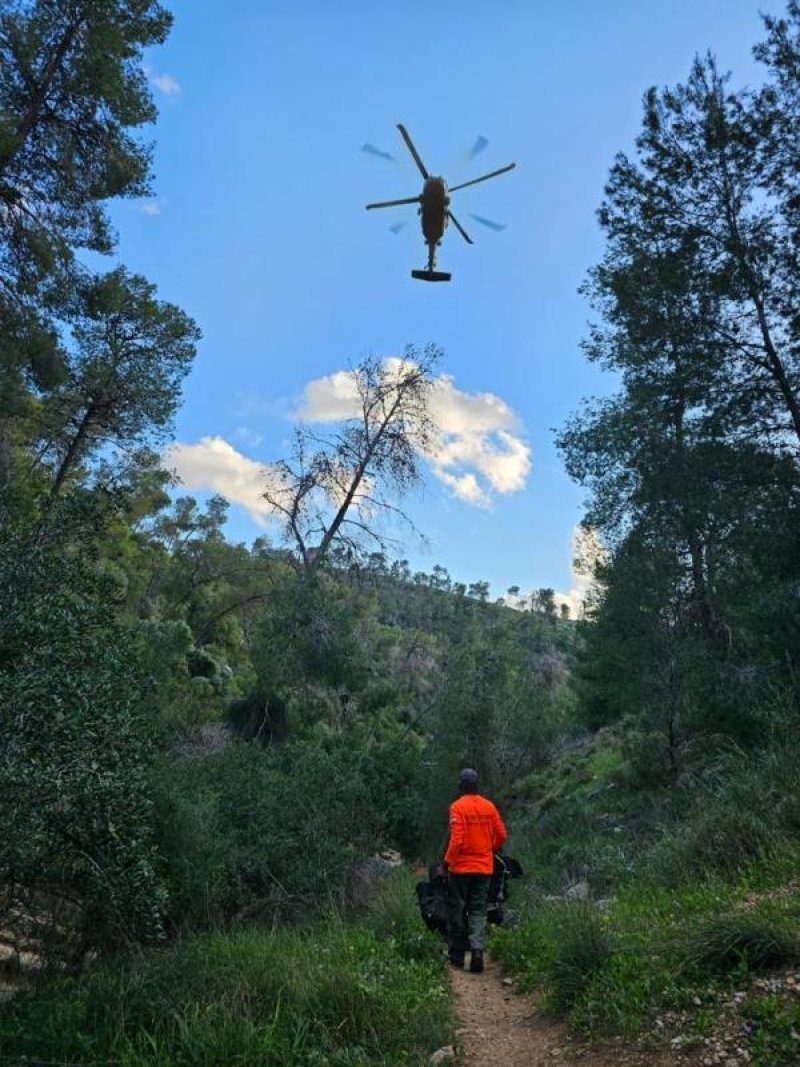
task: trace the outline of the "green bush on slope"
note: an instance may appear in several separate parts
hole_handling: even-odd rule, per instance
[[[335,917],[312,928],[202,935],[141,959],[111,962],[80,979],[51,982],[0,1007],[0,1045],[4,1056],[95,1065],[111,1060],[133,1067],[216,1067],[220,1064],[246,1063],[252,1067],[366,1067],[373,1064],[421,1064],[448,1037],[450,1002],[436,939],[423,933],[407,955],[408,941],[377,921],[372,926],[344,924]],[[416,906],[409,876],[402,875],[393,892],[395,921],[408,929]]]
[[[264,750],[246,742],[236,742],[217,753],[197,758],[164,760],[156,775],[157,831],[170,890],[171,918],[176,926],[197,927],[236,919],[307,916],[340,899],[351,864],[395,843],[395,821],[404,810],[413,824],[413,803],[400,804],[414,793],[405,783],[416,775],[419,761],[411,744],[404,750],[390,742],[365,746],[348,739],[332,740],[326,746],[302,740]]]
[[[584,1032],[636,1032],[651,1024],[656,1015],[668,1009],[686,1007],[699,993],[704,997],[716,990],[739,986],[750,973],[800,961],[800,899],[791,895],[775,897],[761,887],[766,871],[743,873],[738,886],[715,879],[675,889],[637,884],[625,888],[607,911],[587,903],[544,904],[535,908],[515,931],[502,931],[495,939],[494,950],[508,969],[519,975],[523,986],[541,985],[553,1010],[569,1014],[573,1026]]]

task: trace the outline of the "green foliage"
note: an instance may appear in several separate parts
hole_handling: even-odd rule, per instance
[[[635,1032],[652,1027],[654,1018],[664,1012],[714,1000],[717,991],[743,988],[748,976],[800,960],[800,940],[797,933],[800,905],[797,895],[778,889],[797,862],[793,860],[782,865],[770,864],[742,872],[737,882],[711,877],[668,889],[642,881],[629,883],[603,910],[590,903],[535,902],[517,930],[500,932],[493,948],[506,967],[519,975],[522,986],[541,985],[554,1009],[569,1014],[573,1026],[585,1032]],[[695,1025],[702,1025],[701,1012]]]
[[[562,891],[566,884],[586,879],[596,893],[604,896],[630,877],[643,842],[652,834],[661,814],[658,801],[648,795],[637,795],[624,786],[628,767],[621,745],[624,732],[615,728],[568,744],[539,769],[514,785],[516,801],[509,819],[509,850],[531,874],[537,887],[551,893]]]
[[[52,493],[57,493],[77,464],[92,457],[99,447],[111,444],[128,449],[164,441],[179,402],[182,381],[190,367],[200,333],[193,321],[178,308],[156,298],[156,288],[140,276],[130,274],[122,268],[84,282],[76,294],[78,310],[71,318],[72,345],[68,349],[69,379],[51,392],[42,405],[43,438],[49,441],[43,455],[54,450],[57,459]]]
[[[401,868],[383,876],[367,901],[363,921],[378,937],[389,940],[406,960],[436,959],[440,957],[442,942],[438,935],[432,933],[421,922],[415,887],[418,880],[407,870]]]
[[[0,19],[0,360],[0,392],[4,420],[27,419],[28,386],[47,390],[65,378],[64,349],[60,342],[61,323],[73,310],[76,284],[82,272],[74,252],[81,247],[108,254],[115,244],[104,204],[113,197],[145,195],[149,191],[150,149],[134,136],[136,129],[154,120],[155,110],[142,62],[144,50],[165,40],[172,18],[156,0],[78,0],[67,5],[56,0],[37,0],[31,3],[5,4]]]
[[[582,876],[596,893],[617,893],[617,901],[596,920],[606,924],[615,951],[596,968],[587,958],[562,988],[553,966],[558,950],[541,911],[499,942],[506,959],[531,981],[541,981],[582,1029],[636,1030],[668,1007],[684,1007],[693,997],[748,975],[750,971],[797,960],[796,900],[773,905],[763,889],[793,877],[798,845],[797,771],[798,643],[797,461],[785,444],[800,437],[800,379],[796,256],[788,251],[797,242],[797,139],[791,137],[800,91],[800,4],[790,0],[786,19],[766,18],[767,38],[755,51],[768,70],[761,88],[734,93],[710,56],[696,60],[684,84],[646,94],[642,129],[633,158],[616,157],[599,217],[607,237],[606,253],[584,287],[600,316],[585,345],[588,357],[619,376],[616,396],[588,403],[564,428],[558,440],[570,474],[590,492],[587,522],[601,533],[609,554],[596,573],[601,587],[590,617],[577,628],[575,684],[578,721],[602,735],[526,777],[519,788],[527,803],[514,815],[511,845],[547,889]],[[790,1010],[764,1005],[764,1026],[752,1033],[764,1063],[794,1062],[787,1037]],[[741,898],[756,881],[755,900]]]
[[[322,685],[332,690],[350,693],[364,688],[369,674],[369,644],[368,619],[370,612],[369,598],[360,593],[358,588],[323,572],[310,575],[287,575],[275,585],[269,607],[260,620],[253,658],[260,685],[265,693],[287,693],[301,685]]]
[[[653,777],[677,779],[690,764],[696,740],[727,735],[748,746],[758,743],[758,709],[768,687],[784,687],[798,704],[798,481],[797,456],[786,447],[800,438],[800,337],[796,313],[799,273],[793,248],[798,237],[796,138],[783,139],[796,120],[800,63],[800,7],[792,0],[785,20],[766,18],[767,39],[755,52],[767,69],[763,87],[735,92],[710,55],[696,60],[682,85],[646,93],[642,126],[633,158],[619,154],[610,174],[599,216],[607,237],[606,253],[585,286],[601,318],[585,343],[588,358],[617,373],[621,389],[614,397],[591,402],[570,421],[558,439],[569,473],[590,491],[588,523],[601,531],[611,555],[600,576],[604,590],[592,625],[585,626],[578,675],[583,719],[592,729],[632,714],[639,719]]]
[[[6,1056],[92,1065],[114,1060],[136,1067],[175,1067],[188,1063],[203,1067],[246,1062],[272,1067],[364,1067],[375,1064],[426,1064],[431,1049],[445,1043],[451,1019],[448,989],[432,938],[427,950],[409,958],[394,938],[332,920],[323,926],[293,931],[250,931],[231,935],[215,934],[189,939],[165,951],[135,960],[118,960],[75,981],[53,981],[0,1007],[0,1043]]]
[[[511,813],[509,847],[543,889],[555,893],[572,881],[587,879],[596,895],[606,896],[634,878],[672,887],[712,876],[735,878],[752,865],[764,862],[772,866],[796,853],[800,820],[797,798],[800,783],[795,755],[798,742],[793,714],[777,699],[772,708],[762,707],[759,728],[766,748],[753,752],[716,737],[715,744],[687,749],[688,768],[679,778],[652,773],[653,745],[629,720],[570,745],[515,786],[516,803]]]
[[[796,800],[800,777],[795,757],[795,728],[792,724],[785,730],[777,725],[786,721],[780,709],[768,714],[765,708],[761,719],[768,732],[781,729],[780,741],[775,737],[764,751],[751,754],[737,748],[730,749],[687,781],[671,797],[674,813],[645,852],[642,867],[666,885],[706,876],[709,872],[735,878],[742,869],[762,861],[775,865],[776,858],[793,854],[797,844],[798,812]]]
[[[556,938],[556,951],[547,966],[548,1000],[554,1010],[563,1011],[572,1007],[586,989],[596,973],[600,971],[611,955],[612,947],[601,917],[592,905],[574,904],[558,910],[554,916],[553,930]]]
[[[753,1061],[763,1067],[792,1067],[797,1062],[798,1048],[798,1035],[800,1031],[800,1006],[789,1004],[777,996],[749,997],[744,1007],[746,1017],[745,1028],[750,1037],[748,1044],[752,1054]]]
[[[173,756],[164,757],[156,781],[159,838],[171,891],[173,922],[195,924],[256,916],[289,915],[319,910],[333,900],[341,900],[350,866],[415,831],[404,823],[418,765],[401,747],[356,744],[351,737],[325,746],[305,740],[265,750],[245,743],[232,744],[215,755],[177,759]]]
[[[63,926],[54,921],[50,933],[76,953],[159,936],[164,895],[156,874],[147,778],[149,739],[144,715],[145,681],[141,651],[134,634],[115,619],[107,582],[84,553],[67,540],[79,533],[68,521],[52,515],[50,525],[32,536],[6,530],[0,540],[0,564],[4,593],[0,645],[0,872],[7,907],[39,897],[51,903],[51,914],[67,908]]]
[[[645,854],[643,866],[664,884],[676,884],[694,877],[703,878],[707,873],[716,872],[732,876],[749,864],[766,858],[785,842],[780,828],[766,811],[750,810],[733,805],[712,803],[706,810],[701,809],[689,815],[684,822],[666,829]]]
[[[702,977],[723,975],[735,970],[765,969],[800,960],[800,937],[794,927],[795,915],[791,919],[791,925],[787,924],[786,916],[748,912],[707,916],[679,932],[670,948],[681,958],[682,966],[688,973]]]
[[[431,770],[427,806],[426,846],[432,850],[438,848],[446,821],[447,804],[452,800],[458,770],[465,765],[478,768],[484,788],[501,795],[511,793],[514,782],[540,760],[569,717],[569,699],[566,693],[567,666],[571,652],[570,633],[556,633],[543,616],[450,597],[453,616],[448,628],[446,671],[429,714]]]
[[[534,914],[524,922],[520,928],[511,932],[502,931],[493,946],[506,966],[522,973],[525,985],[544,984],[548,1006],[557,1013],[567,1013],[583,997],[594,978],[611,960],[613,944],[602,915],[589,903],[563,901],[538,905]]]

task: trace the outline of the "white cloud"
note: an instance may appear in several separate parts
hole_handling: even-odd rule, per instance
[[[571,573],[572,582],[570,590],[566,593],[556,593],[555,600],[557,605],[566,604],[570,610],[570,616],[574,619],[580,618],[584,615],[586,607],[597,590],[597,583],[595,579],[595,567],[606,558],[607,553],[596,530],[578,524],[573,531],[570,547],[572,556]]]
[[[162,204],[157,200],[148,200],[141,203],[139,206],[141,212],[150,216],[158,216],[162,214]]]
[[[449,375],[435,378],[429,401],[429,412],[436,426],[436,432],[426,454],[435,476],[447,486],[457,498],[474,505],[485,507],[491,503],[492,493],[505,494],[524,489],[531,464],[529,447],[518,434],[519,418],[504,400],[491,393],[470,394],[458,389]],[[298,416],[310,422],[333,422],[353,417],[359,413],[359,399],[354,376],[351,371],[339,371],[308,383]],[[403,359],[386,359],[386,367],[399,373],[405,368]]]
[[[301,419],[311,422],[329,422],[343,420],[357,415],[359,411],[359,399],[354,374],[350,371],[340,371],[330,375],[314,380],[306,385],[303,395],[303,403],[298,415]]]
[[[473,506],[489,507],[494,494],[509,494],[525,487],[531,464],[529,447],[519,434],[519,418],[504,400],[491,393],[470,394],[458,389],[450,376],[439,376],[434,382],[430,396],[429,411],[437,429],[424,453],[434,475],[458,499]],[[264,525],[274,514],[262,495],[274,467],[248,459],[221,436],[209,436],[192,445],[177,442],[165,454],[166,463],[173,466],[184,485],[191,490],[213,490],[245,508],[254,520]],[[359,413],[359,397],[352,371],[339,371],[306,384],[300,407],[293,415],[314,423],[342,421]],[[241,419],[256,413],[289,414],[285,403],[270,401],[251,393],[239,395],[238,412]],[[234,430],[235,439],[251,449],[261,443],[263,436],[243,423]],[[407,367],[403,359],[387,359],[386,368],[399,374]]]
[[[189,490],[211,490],[220,494],[232,503],[242,506],[257,523],[264,526],[274,514],[271,507],[263,497],[263,492],[273,470],[271,466],[253,461],[242,455],[220,436],[202,438],[196,445],[177,443],[166,449],[163,459],[165,466],[175,470],[182,484]]]
[[[434,473],[443,481],[450,484],[445,475],[452,477],[461,471],[463,476],[466,468],[472,468],[484,477],[489,489],[501,494],[512,493],[524,488],[530,468],[530,449],[521,439],[504,430],[476,432],[465,430],[456,434],[442,434],[429,450],[429,457]],[[484,487],[480,503],[487,504],[490,498],[488,492]]]
[[[596,594],[598,588],[594,575],[597,564],[606,558],[607,553],[596,531],[579,524],[573,530],[570,543],[571,553],[571,586],[568,592],[555,592],[554,599],[557,606],[566,605],[569,609],[571,619],[579,619],[583,617],[587,605]],[[517,597],[506,597],[506,601],[510,606],[522,609],[528,608],[535,590],[520,593]]]
[[[240,425],[235,428],[234,435],[237,440],[250,447],[256,447],[263,442],[263,436],[248,427]]]
[[[430,411],[441,431],[446,434],[461,434],[488,433],[500,430],[512,430],[517,428],[519,420],[515,413],[502,399],[491,393],[470,394],[457,389],[451,376],[443,375],[436,379],[430,402]]]
[[[150,82],[159,90],[167,96],[174,96],[181,92],[181,87],[177,80],[170,75],[165,73],[161,74],[150,73]]]
[[[487,507],[490,502],[489,497],[481,488],[474,474],[469,473],[458,476],[450,474],[442,468],[437,474],[440,480],[452,490],[453,495],[465,502],[482,507]]]

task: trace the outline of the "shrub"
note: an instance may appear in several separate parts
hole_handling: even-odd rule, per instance
[[[553,915],[553,925],[554,951],[546,970],[548,1004],[557,1012],[564,1012],[572,1008],[583,992],[587,989],[596,973],[602,969],[611,955],[611,945],[608,933],[596,908],[592,904],[576,903],[555,908]]]
[[[107,949],[160,936],[164,893],[156,874],[151,805],[146,781],[151,746],[144,711],[146,686],[142,651],[134,634],[118,621],[107,579],[94,567],[89,545],[64,548],[58,528],[38,537],[17,536],[6,529],[0,541],[0,574],[3,590],[0,651],[0,884],[43,918],[67,907],[68,921],[51,923],[51,950],[78,959],[87,948]]]
[[[785,999],[777,996],[750,997],[742,1009],[746,1017],[752,1062],[763,1067],[794,1067],[797,1063],[797,1035],[800,1030],[800,1006],[786,1003]]]
[[[416,772],[410,758],[389,768],[387,752],[382,744],[369,747],[344,738],[323,745],[306,740],[266,748],[240,741],[203,758],[163,759],[156,776],[158,835],[169,879],[173,923],[200,926],[210,921],[281,914],[295,917],[341,901],[347,874],[353,862],[396,844],[396,824],[401,810],[402,774]]]
[[[379,938],[388,939],[405,959],[437,959],[441,954],[442,940],[425,926],[421,918],[415,887],[417,879],[406,869],[398,869],[384,877],[368,904],[365,922]]]
[[[523,988],[540,982],[545,988],[548,1007],[559,1013],[569,1012],[611,956],[612,944],[602,916],[594,906],[588,903],[563,901],[545,904],[513,931],[503,931],[494,938],[495,951],[509,969],[521,972]]]
[[[217,1067],[221,1064],[256,1063],[263,1067],[346,1067],[425,1063],[430,1050],[446,1042],[451,1019],[448,993],[440,960],[404,958],[390,939],[378,939],[371,930],[334,921],[306,930],[204,935],[149,956],[100,968],[77,980],[53,981],[0,1007],[0,1045],[5,1056],[15,1060],[67,1062],[89,1066],[114,1061],[133,1067],[184,1067]]]
[[[765,859],[780,840],[780,833],[764,809],[753,809],[736,804],[711,801],[707,809],[685,824],[667,830],[644,857],[644,864],[659,883],[670,885],[677,885],[690,879],[716,873],[733,876],[746,866],[756,861]]]
[[[681,967],[691,974],[702,976],[722,976],[735,969],[759,969],[795,962],[800,959],[800,936],[784,917],[754,913],[731,913],[705,917],[680,931],[671,946],[678,957]]]

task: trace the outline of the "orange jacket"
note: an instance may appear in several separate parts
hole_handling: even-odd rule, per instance
[[[507,832],[495,805],[487,799],[477,794],[464,794],[451,804],[449,821],[450,839],[444,859],[449,871],[456,874],[467,873],[492,874],[494,864],[493,853],[502,846],[507,837]]]

